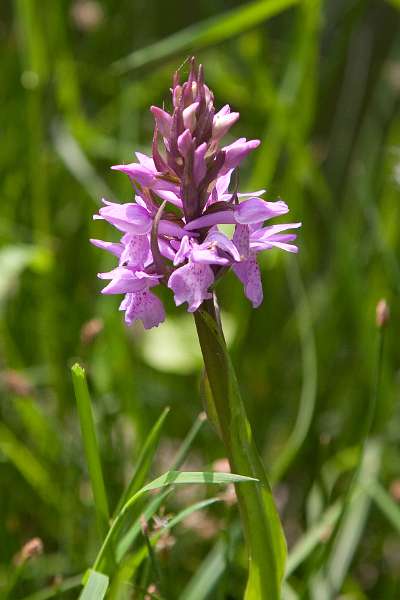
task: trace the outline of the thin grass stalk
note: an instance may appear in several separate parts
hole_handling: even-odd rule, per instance
[[[210,414],[216,415],[216,426],[222,438],[232,471],[259,479],[260,483],[245,490],[235,486],[249,555],[249,574],[245,596],[245,600],[275,600],[281,598],[281,586],[286,556],[286,545],[270,487],[262,461],[255,444],[237,381],[227,350],[221,326],[213,299],[203,303],[203,308],[194,313],[195,322],[205,365],[206,372],[211,392],[207,401],[214,403]]]

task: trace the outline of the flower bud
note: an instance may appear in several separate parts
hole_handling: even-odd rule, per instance
[[[381,299],[378,303],[376,307],[376,323],[378,328],[382,328],[386,326],[389,321],[390,317],[390,310],[388,305],[385,299]]]

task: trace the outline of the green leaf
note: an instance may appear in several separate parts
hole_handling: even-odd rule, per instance
[[[304,534],[296,543],[289,554],[286,567],[286,577],[289,577],[310,555],[321,542],[323,538],[331,529],[339,517],[341,510],[341,506],[339,502],[326,509],[319,521]]]
[[[108,549],[115,532],[119,527],[127,512],[143,494],[149,491],[172,485],[179,485],[196,483],[209,484],[221,484],[234,483],[257,482],[257,480],[251,477],[243,476],[230,473],[198,472],[190,472],[168,471],[139,490],[126,502],[114,520],[106,536],[93,565],[93,569],[96,570],[100,564],[105,554]]]
[[[142,493],[169,485],[198,484],[224,484],[233,483],[258,482],[257,478],[230,473],[210,472],[203,471],[193,472],[168,471],[142,488],[140,491]]]
[[[204,308],[194,313],[197,330],[214,403],[219,426],[232,470],[255,477],[261,482],[259,486],[238,487],[237,491],[249,554],[249,576],[245,596],[246,600],[263,600],[279,598],[286,560],[286,545],[282,528],[263,464],[254,441],[234,371],[218,321],[213,301],[203,302]]]
[[[0,271],[2,275],[0,279],[0,308],[11,292],[15,289],[18,279],[23,271],[28,267],[35,266],[40,267],[42,263],[45,263],[48,257],[47,251],[35,245],[21,244],[17,245],[10,245],[3,248],[0,252]]]
[[[93,494],[97,521],[100,535],[104,536],[107,532],[109,519],[109,512],[108,503],[101,466],[100,454],[95,429],[89,393],[84,369],[79,364],[75,364],[71,369],[73,382],[77,404],[80,423],[86,458],[88,466]]]
[[[219,539],[201,564],[196,570],[194,574],[180,595],[178,600],[204,600],[209,597],[227,567],[227,544],[225,539]],[[230,529],[230,537],[234,543],[238,540],[240,533],[240,528],[237,522]]]
[[[114,63],[113,68],[116,73],[121,74],[134,69],[145,66],[155,61],[168,58],[173,55],[189,50],[195,50],[219,43],[238,35],[289,8],[299,2],[299,0],[263,0],[250,3],[182,30],[145,48],[140,49]]]
[[[59,490],[55,487],[54,482],[51,476],[37,459],[33,453],[20,441],[16,437],[12,431],[4,424],[0,422],[0,450],[15,467],[43,500],[47,504],[51,504],[59,508],[60,497]]]
[[[400,534],[400,510],[398,506],[379,482],[377,481],[369,484],[366,490],[387,519],[389,520],[394,527]]]
[[[180,468],[185,460],[192,444],[206,419],[205,413],[200,413],[193,424],[183,441],[172,463],[171,468],[172,470],[176,470]],[[139,534],[141,529],[140,524],[140,519],[137,519],[131,528],[127,532],[119,543],[116,550],[117,563],[119,562],[125,554],[128,549]],[[148,520],[154,515],[166,497],[172,490],[172,488],[158,496],[147,505],[143,512],[143,516]]]
[[[79,587],[82,585],[82,575],[78,575],[66,579],[61,581],[60,583],[56,583],[45,588],[33,594],[20,599],[21,600],[49,600],[53,598],[59,598],[62,593]]]
[[[141,532],[141,520],[142,515],[146,521],[149,521],[159,509],[166,498],[171,492],[173,488],[171,488],[158,495],[147,504],[139,518],[137,518],[133,524],[124,535],[116,547],[116,561],[119,563],[132,545],[135,540]]]
[[[153,461],[153,459],[158,447],[164,423],[170,409],[167,407],[160,416],[147,437],[143,447],[139,455],[135,469],[130,482],[121,497],[115,510],[115,514],[119,512],[129,497],[135,494],[143,485],[147,477]]]
[[[109,584],[109,580],[108,576],[93,570],[90,570],[88,579],[79,597],[80,600],[101,600],[105,597]]]

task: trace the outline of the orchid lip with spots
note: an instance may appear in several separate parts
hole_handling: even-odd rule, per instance
[[[188,312],[195,312],[210,297],[214,281],[231,268],[243,284],[245,294],[256,308],[262,303],[263,294],[257,255],[260,251],[278,248],[291,252],[298,252],[293,231],[302,223],[264,225],[265,221],[286,214],[289,208],[282,200],[267,202],[260,197],[265,190],[242,194],[235,189],[229,191],[234,172],[247,155],[259,145],[260,141],[241,138],[226,146],[222,146],[222,139],[240,116],[227,105],[215,113],[213,94],[204,82],[203,68],[192,59],[188,80],[180,85],[178,72],[174,75],[172,91],[172,114],[158,107],[151,107],[155,122],[151,157],[136,152],[137,162],[111,167],[128,175],[134,188],[134,202],[122,204],[105,201],[95,219],[104,219],[124,234],[119,243],[91,240],[93,244],[114,254],[119,260],[118,267],[107,273],[100,273],[99,277],[110,281],[103,290],[103,294],[125,294],[119,309],[125,312],[125,320],[128,325],[140,319],[146,329],[159,325],[166,317],[161,300],[151,290],[159,285],[165,285],[173,291],[176,306],[186,303]],[[232,240],[218,228],[225,224],[235,225]]]

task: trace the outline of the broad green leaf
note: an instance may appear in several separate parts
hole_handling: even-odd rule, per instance
[[[88,466],[92,488],[99,533],[105,535],[108,527],[109,515],[108,501],[103,478],[99,449],[96,434],[92,411],[91,402],[84,369],[79,364],[75,364],[71,369],[80,423],[86,458]]]
[[[109,577],[105,575],[94,570],[90,570],[88,579],[79,597],[80,600],[101,600],[105,597],[109,584]]]
[[[170,409],[167,407],[160,416],[147,437],[144,443],[144,445],[139,455],[135,469],[131,479],[126,489],[119,500],[115,513],[118,513],[129,497],[135,494],[143,485],[146,479],[152,464],[154,456],[158,447],[164,423]]]
[[[155,61],[167,58],[175,54],[190,50],[195,50],[219,43],[238,35],[289,8],[299,2],[299,0],[263,0],[250,3],[222,14],[216,17],[191,26],[147,47],[136,51],[114,63],[113,67],[116,73],[121,74],[134,69],[145,66]]]

